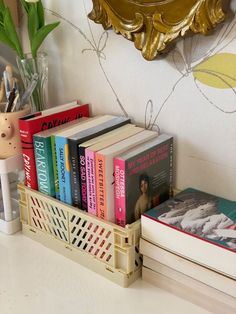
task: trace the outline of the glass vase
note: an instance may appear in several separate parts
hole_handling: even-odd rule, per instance
[[[38,81],[36,86],[29,100],[31,107],[31,112],[39,111],[43,110],[47,108],[48,98],[48,57],[46,53],[40,51],[36,58],[32,58],[32,54],[26,54],[24,59],[17,58],[17,64],[22,81],[25,89],[29,86],[34,74],[37,73],[38,75]]]

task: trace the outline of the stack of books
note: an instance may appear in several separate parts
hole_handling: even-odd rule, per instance
[[[96,216],[102,219],[124,226],[138,220],[143,212],[166,200],[172,195],[173,149],[173,137],[166,134],[159,135],[154,131],[146,130],[131,123],[130,118],[111,115],[104,115],[89,117],[89,110],[88,105],[79,105],[74,103],[59,107],[55,110],[46,111],[25,117],[20,120],[20,130],[26,179],[25,184],[29,187]]]
[[[143,264],[142,273],[143,279],[149,282],[201,306],[214,313],[236,313],[236,202],[231,201],[203,192],[189,188],[143,214],[141,218],[141,231],[140,250],[143,255]]]

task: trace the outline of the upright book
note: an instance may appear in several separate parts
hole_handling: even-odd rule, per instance
[[[87,199],[87,203],[86,208],[81,208],[91,213],[91,211],[89,211],[89,203],[90,201],[90,204],[92,199],[90,191],[91,192],[92,181],[94,181],[95,174],[95,170],[93,166],[92,165],[92,160],[91,155],[93,154],[88,155],[88,150],[90,147],[99,146],[103,146],[112,141],[116,137],[120,134],[122,134],[127,131],[131,129],[134,129],[135,125],[128,123],[127,123],[103,134],[93,137],[87,141],[86,141],[79,145],[79,148],[78,148],[80,159],[82,163],[80,166],[80,175],[86,171],[86,178],[83,178],[84,184],[84,188],[86,185]],[[129,122],[129,119],[126,121]],[[85,163],[85,165],[82,164]],[[85,193],[84,196],[85,198]]]
[[[114,165],[113,161],[114,157],[152,138],[157,137],[157,133],[153,131],[145,130],[130,137],[108,147],[97,152],[96,153],[96,178],[97,210],[97,214],[99,218],[113,222],[115,222],[114,199]]]
[[[83,210],[87,210],[87,197],[86,174],[85,151],[85,146],[82,146],[81,143],[115,129],[130,122],[130,118],[119,116],[111,116],[112,118],[91,128],[78,133],[73,135],[68,138],[69,145],[70,163],[72,168],[71,175],[71,181],[72,191],[73,205],[78,207]],[[79,196],[79,199],[74,195]]]
[[[73,204],[72,199],[71,175],[71,171],[74,171],[70,164],[69,150],[69,146],[68,137],[83,131],[105,121],[109,120],[114,117],[109,115],[105,115],[103,116],[98,116],[89,118],[88,120],[78,124],[78,125],[74,126],[67,130],[61,132],[55,136],[56,150],[57,159],[58,171],[59,186],[60,200],[71,205]]]
[[[48,129],[33,135],[34,149],[35,158],[38,184],[38,190],[43,193],[59,199],[59,188],[58,183],[57,164],[56,157],[55,140],[54,142],[55,135],[68,129],[75,125],[79,124],[87,119],[86,117],[82,117],[59,126]]]
[[[127,138],[144,130],[132,124],[127,124],[102,136],[103,139],[95,144],[86,148],[85,152],[86,166],[87,190],[87,195],[88,211],[90,214],[97,215],[96,192],[96,171],[95,164],[96,166],[95,157],[96,152],[114,144]]]
[[[173,137],[166,134],[161,134],[161,135],[144,143],[141,144],[114,158],[114,166],[115,182],[114,186],[115,192],[115,209],[116,223],[122,226],[129,224],[139,219],[142,213],[151,208],[166,200],[172,196],[173,148]]]
[[[25,174],[25,183],[27,187],[37,190],[38,188],[36,168],[34,151],[33,142],[33,135],[38,132],[60,125],[83,116],[89,116],[89,107],[87,104],[83,105],[78,105],[76,101],[75,103],[63,105],[50,109],[30,115],[24,117],[19,120],[19,127],[21,140]]]
[[[207,193],[190,188],[188,188],[160,205],[147,211],[141,218],[141,230],[143,238],[186,258],[194,261],[204,266],[224,274],[236,280],[236,202],[227,200]]]

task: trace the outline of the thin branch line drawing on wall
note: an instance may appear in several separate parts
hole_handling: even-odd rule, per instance
[[[206,96],[202,91],[198,84],[196,79],[194,79],[194,82],[198,90],[207,101],[213,106],[220,111],[224,113],[235,113],[236,111],[236,110],[230,111],[223,110],[223,109],[219,107]],[[236,94],[235,90],[233,88],[234,94]]]
[[[232,110],[225,110],[221,107],[215,104],[202,90],[196,79],[193,74],[198,72],[210,74],[210,75],[215,77],[222,81],[228,88],[232,90],[234,96],[236,99],[236,89],[224,78],[228,78],[233,81],[236,81],[236,77],[231,76],[224,73],[218,72],[213,69],[210,71],[206,69],[197,70],[196,67],[218,54],[236,39],[236,35],[231,36],[236,29],[236,15],[234,11],[234,17],[230,23],[225,25],[220,33],[219,38],[217,38],[215,45],[202,56],[200,62],[198,58],[198,63],[194,65],[192,60],[196,49],[199,43],[199,39],[201,35],[197,35],[193,38],[187,39],[182,39],[184,44],[188,39],[190,42],[190,49],[183,49],[183,51],[178,50],[177,46],[170,54],[171,57],[176,69],[181,75],[181,76],[174,84],[170,92],[160,106],[155,117],[154,116],[153,123],[148,124],[151,130],[153,126],[157,121],[159,116],[166,105],[168,101],[173,94],[179,84],[184,78],[189,77],[192,73],[194,82],[198,90],[205,100],[215,108],[225,114],[231,114],[236,113],[236,109]],[[184,67],[184,71],[181,71],[175,59],[176,54],[181,58]],[[220,44],[224,43],[228,38],[229,40],[223,46],[216,50],[216,49]],[[235,68],[236,66],[236,53],[235,55]]]
[[[58,13],[50,9],[45,8],[45,10],[49,12],[54,16],[69,24],[74,29],[79,32],[79,33],[85,40],[90,46],[92,48],[86,48],[82,50],[82,53],[89,51],[95,52],[98,59],[98,62],[107,83],[111,89],[120,108],[124,116],[128,117],[128,114],[125,109],[122,103],[105,70],[102,63],[102,59],[106,59],[104,52],[108,38],[108,32],[106,31],[103,32],[100,37],[97,44],[93,34],[89,19],[87,18],[89,30],[92,38],[92,42],[91,39],[90,41],[87,35],[77,26],[64,17]],[[104,42],[102,46],[100,46],[104,37],[105,35],[105,39]],[[87,16],[86,8],[84,3],[84,7],[86,15]]]
[[[217,32],[215,37],[208,39],[214,41],[216,41],[203,53],[199,53],[199,47],[201,47],[201,41],[202,35],[196,35],[193,37],[183,39],[182,43],[183,47],[181,50],[179,45],[177,44],[175,49],[170,52],[168,58],[171,58],[174,67],[180,74],[180,76],[173,85],[164,100],[158,108],[158,104],[154,104],[152,99],[149,99],[144,107],[145,109],[145,128],[150,129],[155,129],[159,132],[158,118],[179,85],[186,78],[191,78],[195,85],[196,89],[207,102],[217,110],[225,114],[232,114],[236,113],[236,109],[226,110],[223,105],[217,105],[207,94],[207,90],[203,91],[202,86],[220,88],[212,83],[208,82],[211,78],[217,80],[224,85],[221,89],[230,89],[232,92],[232,97],[236,97],[236,91],[232,82],[236,81],[236,77],[227,72],[229,70],[219,71],[213,67],[211,68],[207,62],[213,62],[215,56],[220,55],[220,53],[236,39],[236,16],[234,11],[232,20],[228,23],[226,22],[221,29]],[[96,40],[91,25],[91,21],[87,18],[88,13],[86,9],[85,3],[83,0],[85,14],[86,14],[89,31],[92,40],[77,26],[67,19],[55,11],[44,8],[48,12],[67,23],[78,32],[82,36],[89,46],[89,48],[82,49],[82,53],[91,51],[96,53],[98,63],[107,83],[110,88],[123,115],[128,116],[128,114],[117,93],[110,79],[108,74],[104,68],[102,61],[106,59],[105,50],[107,46],[109,35],[108,31],[103,31],[97,42]],[[236,53],[235,55],[235,59],[233,59],[236,67]],[[200,75],[207,76],[202,80]]]

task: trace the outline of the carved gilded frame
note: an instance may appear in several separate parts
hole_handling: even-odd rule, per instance
[[[205,35],[209,33],[218,23],[224,20],[225,14],[223,10],[223,0],[93,0],[93,8],[88,17],[96,23],[101,23],[105,29],[112,27],[115,32],[121,34],[126,38],[133,41],[137,49],[141,50],[143,57],[147,60],[153,60],[159,54],[164,52],[177,37],[184,36],[189,29],[194,33],[201,33]]]

